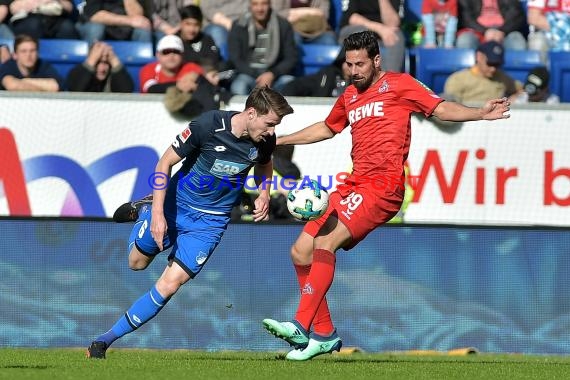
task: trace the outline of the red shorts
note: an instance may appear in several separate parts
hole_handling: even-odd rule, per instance
[[[318,219],[314,221],[307,222],[303,231],[314,237],[315,237],[320,229],[324,224],[330,214],[332,214],[347,227],[352,237],[351,243],[347,246],[342,248],[347,250],[354,247],[361,241],[372,231],[379,226],[387,222],[397,214],[401,207],[404,195],[404,190],[397,188],[393,191],[389,190],[378,190],[373,188],[368,184],[356,185],[352,186],[344,184],[335,191],[330,194],[328,209],[324,215]]]

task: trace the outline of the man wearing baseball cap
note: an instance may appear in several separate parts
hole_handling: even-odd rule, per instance
[[[164,102],[166,109],[172,113],[180,113],[188,117],[194,117],[205,111],[220,108],[220,101],[227,101],[227,96],[218,85],[216,78],[211,78],[205,74],[204,69],[199,65],[193,62],[184,63],[183,55],[184,51],[184,44],[180,37],[173,35],[168,35],[161,38],[158,42],[156,52],[157,61],[149,63],[140,70],[140,87],[142,93],[165,93]]]
[[[203,74],[203,70],[197,63],[184,63],[183,57],[184,47],[182,40],[177,35],[167,35],[160,39],[157,44],[156,53],[157,61],[149,63],[142,68],[139,75],[140,79],[140,88],[142,93],[164,93],[166,89],[183,78],[188,76],[192,78],[194,83],[198,76]],[[186,82],[190,82],[189,78]]]
[[[549,88],[549,73],[547,68],[543,66],[537,66],[530,71],[526,78],[524,86],[524,91],[516,98],[515,102],[517,103],[540,102],[550,104],[556,104],[560,103],[559,97],[555,94],[551,94]]]
[[[504,49],[502,45],[495,41],[489,41],[482,44],[476,49],[475,56],[475,64],[470,68],[461,70],[449,76],[445,84],[443,97],[464,103],[475,102],[473,103],[483,102],[487,99],[493,98],[510,97],[517,94],[522,91],[522,83],[513,79],[501,69],[504,62]]]

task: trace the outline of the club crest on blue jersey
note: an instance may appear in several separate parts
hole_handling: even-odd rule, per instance
[[[200,265],[204,264],[208,257],[208,256],[209,255],[202,251],[199,251],[198,255],[196,257],[196,262],[199,266]]]
[[[253,161],[254,160],[258,157],[258,152],[257,148],[253,147],[254,148],[250,148],[250,151],[248,155],[248,158]]]

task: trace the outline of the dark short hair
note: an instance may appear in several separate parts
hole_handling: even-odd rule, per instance
[[[245,106],[247,108],[253,107],[259,115],[267,115],[272,109],[277,116],[281,118],[289,114],[293,113],[293,110],[283,95],[267,86],[253,88],[246,101]]]
[[[181,19],[182,20],[190,18],[196,20],[201,24],[203,20],[203,15],[201,10],[199,6],[193,5],[189,5],[180,9],[179,12]]]
[[[372,59],[380,54],[378,39],[377,35],[373,32],[369,31],[364,31],[351,34],[347,37],[345,39],[343,43],[344,49],[345,51],[358,50],[364,49],[368,52],[368,57]]]

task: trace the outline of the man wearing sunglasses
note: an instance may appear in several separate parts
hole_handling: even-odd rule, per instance
[[[159,40],[156,53],[157,61],[149,63],[142,68],[139,75],[140,79],[140,88],[142,93],[165,93],[164,102],[166,108],[172,113],[178,113],[187,117],[194,117],[206,111],[220,108],[220,101],[227,101],[227,96],[218,85],[217,73],[205,73],[203,67],[196,63],[183,61],[184,46],[181,38],[175,35],[167,35]]]
[[[507,74],[501,68],[504,63],[504,49],[502,45],[495,41],[489,41],[482,44],[476,49],[475,56],[475,63],[472,67],[458,71],[449,76],[445,84],[443,97],[447,99],[463,103],[473,103],[484,102],[488,99],[493,98],[511,97],[515,96],[522,91],[523,86],[521,82],[516,81]]]
[[[139,75],[140,79],[140,88],[142,93],[165,93],[168,88],[180,80],[184,80],[189,83],[184,88],[189,90],[194,87],[197,77],[203,74],[203,69],[198,64],[190,62],[185,64],[183,58],[184,48],[182,40],[177,35],[167,35],[158,41],[156,54],[157,60],[146,65],[142,68]]]

